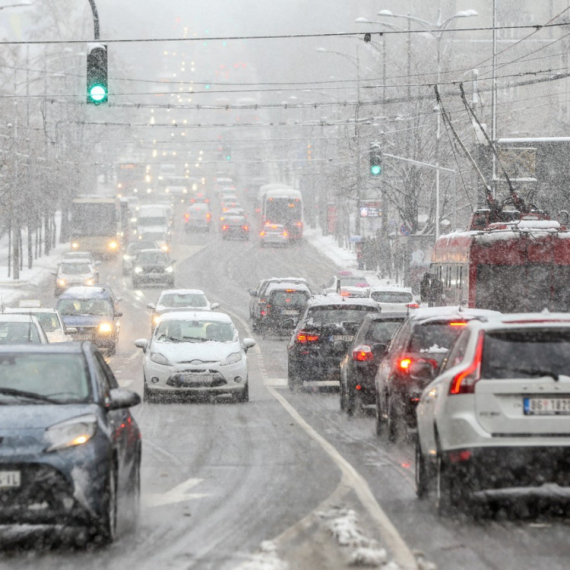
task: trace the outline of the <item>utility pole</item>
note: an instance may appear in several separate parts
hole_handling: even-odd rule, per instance
[[[494,145],[497,139],[496,126],[496,106],[497,102],[496,87],[496,76],[497,36],[497,0],[493,0],[492,11],[493,9],[492,51],[492,122],[492,140]],[[492,184],[493,198],[496,198],[496,157],[494,151],[492,154]]]

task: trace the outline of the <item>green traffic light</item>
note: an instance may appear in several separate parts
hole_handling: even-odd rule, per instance
[[[370,169],[371,175],[376,176],[380,175],[382,171],[382,167],[379,165],[372,165]]]
[[[104,86],[100,85],[93,85],[89,91],[89,97],[93,102],[98,103],[105,101],[107,97],[107,92]]]
[[[229,161],[231,160],[231,156],[230,155],[226,155],[226,160]]]

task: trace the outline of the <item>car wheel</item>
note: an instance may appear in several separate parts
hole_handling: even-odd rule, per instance
[[[449,513],[452,507],[452,482],[447,472],[446,466],[442,459],[441,454],[438,454],[437,459],[436,482],[436,507],[439,515],[445,515]]]
[[[135,533],[137,529],[140,515],[141,475],[141,452],[139,447],[133,466],[133,470],[129,484],[129,488],[127,498],[127,509],[128,523],[127,527],[128,531]]]
[[[344,383],[341,376],[339,393],[340,395],[340,407],[341,411],[346,411],[346,392]]]
[[[375,427],[376,435],[381,436],[384,432],[385,428],[385,424],[383,416],[383,411],[380,404],[380,399],[378,393],[376,396],[376,408]]]
[[[355,390],[354,386],[348,384],[347,381],[346,392],[346,412],[348,416],[353,416],[355,411],[355,403],[356,397]]]
[[[244,403],[249,402],[249,384],[247,381],[242,391],[238,393],[237,401],[240,403]]]
[[[419,437],[416,437],[415,454],[415,472],[416,494],[419,499],[425,498],[429,491],[429,477],[426,462],[421,450],[421,446],[419,441]]]
[[[288,369],[288,386],[291,392],[296,392],[300,390],[302,382],[301,381],[297,375],[292,371],[290,367]]]
[[[156,400],[154,396],[147,386],[146,381],[144,382],[143,393],[143,402],[150,403],[148,404],[156,403]]]
[[[113,464],[108,472],[107,481],[102,498],[102,507],[100,516],[94,520],[94,527],[95,533],[94,540],[102,545],[107,545],[112,543],[116,539],[117,519],[117,481],[116,472]]]
[[[386,396],[386,414],[387,434],[389,442],[395,442],[397,438],[399,425],[399,419],[396,407],[393,400],[390,396]]]

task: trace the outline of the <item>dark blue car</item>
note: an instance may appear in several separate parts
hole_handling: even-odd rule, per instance
[[[0,524],[28,524],[85,526],[91,538],[101,544],[113,541],[117,529],[118,503],[124,508],[128,521],[134,525],[138,516],[140,492],[141,435],[129,408],[141,402],[138,394],[119,387],[112,372],[95,346],[88,342],[45,345],[0,347]]]

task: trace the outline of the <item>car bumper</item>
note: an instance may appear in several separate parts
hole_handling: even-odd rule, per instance
[[[133,278],[139,282],[150,283],[170,283],[174,281],[174,273],[170,273],[146,274],[133,274]]]
[[[338,382],[340,385],[340,363],[342,355],[333,358],[327,359],[310,355],[301,355],[293,358],[289,357],[289,370],[291,371],[303,381],[316,382]]]

